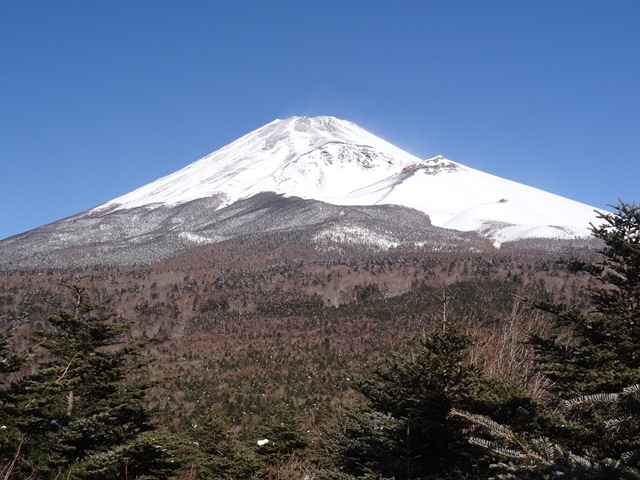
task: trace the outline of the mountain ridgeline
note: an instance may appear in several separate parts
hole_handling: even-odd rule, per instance
[[[313,256],[327,256],[336,252],[391,251],[490,253],[498,249],[540,249],[548,251],[590,248],[589,224],[597,218],[593,207],[469,168],[440,156],[421,160],[350,122],[330,117],[294,117],[269,123],[176,172],[90,210],[0,241],[0,269],[147,265],[181,255],[197,247],[231,241],[272,242],[275,235],[306,249]]]

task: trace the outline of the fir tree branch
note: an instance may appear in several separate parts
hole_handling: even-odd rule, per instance
[[[63,372],[61,376],[57,379],[55,381],[56,384],[60,382],[66,375],[71,365],[75,359],[81,352],[77,352],[71,359],[66,367]]]

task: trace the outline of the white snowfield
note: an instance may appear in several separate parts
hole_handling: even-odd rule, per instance
[[[465,231],[477,231],[492,239],[496,245],[506,241],[525,238],[565,238],[588,237],[590,223],[598,223],[593,207],[473,169],[439,156],[423,160],[404,151],[350,122],[331,117],[294,117],[284,120],[275,120],[174,173],[97,207],[93,212],[140,207],[170,206],[205,197],[218,196],[223,200],[220,208],[262,192],[272,192],[340,205],[370,205],[395,204],[417,209],[427,214],[435,226]]]

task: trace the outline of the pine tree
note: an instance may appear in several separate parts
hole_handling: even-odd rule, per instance
[[[471,444],[477,445],[495,454],[496,460],[489,465],[489,469],[493,472],[492,478],[498,479],[529,480],[543,480],[560,478],[583,480],[601,478],[593,475],[595,471],[593,464],[587,459],[576,455],[569,451],[565,451],[562,447],[547,437],[530,435],[531,432],[517,433],[508,426],[498,422],[488,416],[454,409],[451,415],[466,419],[472,427],[468,439]]]
[[[468,442],[466,421],[450,414],[453,408],[467,409],[471,408],[506,418],[536,417],[530,408],[534,406],[520,390],[505,388],[501,382],[487,380],[467,358],[467,352],[472,340],[450,324],[445,328],[438,328],[419,342],[417,348],[409,354],[394,359],[358,381],[355,388],[365,397],[366,402],[348,413],[347,422],[332,448],[335,452],[335,464],[340,472],[359,478],[426,479],[452,479],[477,478],[488,458],[485,450]]]
[[[3,407],[7,403],[6,388],[1,388],[0,393],[0,430],[0,457],[1,461],[0,466],[3,478],[12,471],[20,458],[24,440],[22,433],[8,422]],[[27,355],[23,352],[18,352],[13,348],[11,340],[12,336],[10,331],[0,333],[0,372],[3,376],[2,381],[3,386],[8,383],[7,376],[12,373],[20,370],[24,365],[27,359]]]
[[[566,262],[570,267],[591,277],[594,281],[589,290],[591,305],[589,309],[555,302],[536,302],[536,307],[554,315],[557,333],[549,337],[535,336],[531,339],[541,371],[552,381],[549,391],[550,396],[545,405],[548,415],[555,417],[540,430],[525,426],[516,434],[502,419],[454,409],[453,415],[466,419],[482,436],[469,439],[508,460],[496,464],[502,471],[495,478],[541,479],[561,477],[568,480],[640,479],[640,208],[634,204],[619,203],[614,213],[600,213],[603,224],[591,230],[604,243],[599,260]]]
[[[296,419],[293,409],[285,406],[276,409],[263,423],[257,430],[261,438],[256,452],[265,464],[270,465],[287,458],[297,455],[303,455],[308,446],[308,441],[305,434]]]
[[[621,202],[612,213],[603,213],[598,216],[603,222],[599,227],[592,227],[593,235],[604,242],[600,258],[592,262],[573,262],[569,265],[577,271],[589,275],[596,284],[589,289],[591,309],[582,309],[569,304],[541,303],[537,307],[555,315],[558,330],[571,333],[570,341],[561,341],[560,334],[549,338],[533,337],[532,342],[536,350],[541,369],[553,383],[550,389],[558,406],[563,408],[565,425],[563,442],[576,454],[583,455],[601,464],[616,463],[640,470],[640,404],[637,393],[640,383],[640,206]]]
[[[23,366],[27,358],[26,354],[23,352],[18,352],[12,347],[11,340],[12,334],[8,331],[4,332],[0,332],[0,374],[5,374],[17,371]],[[0,317],[0,321],[2,321],[4,317]]]
[[[38,332],[33,336],[38,345],[46,350],[48,359],[31,374],[12,384],[5,392],[1,414],[11,424],[9,428],[20,431],[24,440],[19,461],[15,466],[13,478],[22,478],[35,473],[38,478],[89,478],[94,479],[133,478],[137,475],[164,469],[162,460],[165,455],[161,446],[152,446],[152,437],[144,433],[153,431],[149,413],[144,404],[145,394],[151,384],[147,382],[136,382],[131,376],[141,368],[141,364],[133,359],[145,343],[126,344],[121,338],[127,326],[116,321],[116,316],[105,303],[93,303],[82,287],[72,287],[74,307],[62,310],[48,319],[51,329]]]
[[[183,459],[185,478],[195,478],[204,480],[226,478],[253,478],[262,466],[260,460],[253,449],[240,443],[230,432],[230,428],[222,416],[210,408],[205,407],[194,413],[190,418],[190,425],[184,428],[184,431],[166,442],[169,450],[173,452],[176,457]]]

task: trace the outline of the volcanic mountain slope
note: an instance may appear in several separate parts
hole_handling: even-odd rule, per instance
[[[341,207],[317,201],[283,197],[273,193],[261,193],[246,199],[239,200],[224,208],[217,208],[219,203],[208,198],[198,199],[174,206],[165,206],[151,209],[140,207],[112,211],[104,215],[83,214],[50,224],[0,242],[0,267],[9,269],[50,267],[54,268],[81,267],[90,265],[109,266],[147,265],[182,253],[196,246],[235,239],[240,244],[272,243],[276,232],[290,243],[304,245],[328,254],[343,253],[347,251],[385,251],[391,248],[402,249],[419,247],[432,251],[468,252],[492,249],[489,241],[472,232],[460,232],[432,226],[425,215],[421,212],[403,207],[386,205]],[[254,251],[246,251],[244,255],[253,255]]]
[[[427,214],[435,226],[466,231],[480,231],[498,242],[530,237],[565,238],[588,235],[587,226],[595,219],[594,208],[546,192],[469,168],[440,156],[422,160],[401,150],[352,123],[331,117],[294,117],[286,120],[277,120],[249,134],[177,172],[100,206],[94,212],[110,208],[125,209],[139,206],[174,205],[199,198],[217,196],[223,207],[243,198],[268,191],[340,205],[370,205],[393,204],[417,209]]]
[[[321,249],[330,250],[346,244],[378,249],[417,247],[421,248],[469,251],[490,249],[505,242],[534,238],[569,239],[589,237],[588,225],[596,219],[592,207],[469,168],[440,156],[421,160],[349,122],[330,117],[294,117],[272,122],[174,173],[88,211],[0,242],[0,268],[98,264],[117,265],[146,264],[181,253],[194,245],[274,232],[289,232]]]

